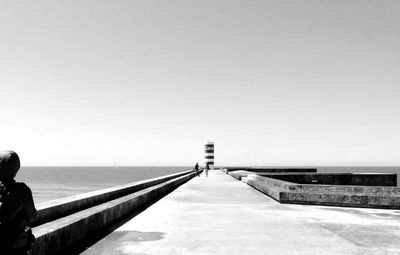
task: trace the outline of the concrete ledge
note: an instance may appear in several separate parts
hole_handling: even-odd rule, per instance
[[[397,175],[393,173],[268,173],[265,172],[256,174],[266,177],[274,178],[279,180],[301,184],[313,184],[336,185],[342,185],[383,186],[397,186]]]
[[[317,169],[315,168],[278,168],[260,167],[226,167],[223,169],[227,171],[226,172],[236,171],[240,170],[254,172],[254,173],[263,172],[282,172],[280,173],[287,172],[317,172]]]
[[[113,222],[144,206],[149,203],[158,199],[194,177],[194,173],[190,173],[179,177],[136,192],[107,202],[78,212],[71,214],[67,216],[33,228],[33,232],[37,239],[33,246],[33,254],[54,254],[63,249],[110,225]]]
[[[252,174],[252,172],[242,170],[238,170],[236,171],[226,171],[227,174],[235,178],[236,179],[241,180],[243,176],[244,177],[247,177],[248,174]]]
[[[268,177],[284,181],[301,184],[314,184],[337,185],[352,185],[377,186],[397,186],[397,174],[391,173],[325,173],[303,172],[257,172],[257,175]],[[225,172],[235,178],[239,180],[244,177],[250,174],[253,174],[254,172],[242,170],[228,171],[226,170]]]
[[[251,174],[246,177],[242,177],[242,181],[255,188],[265,194],[280,202],[280,193],[283,191],[292,191],[296,190],[295,186],[296,184],[291,183],[278,180],[270,178],[264,177],[259,176],[254,174]]]
[[[356,207],[377,208],[400,209],[400,188],[394,187],[362,186],[338,185],[322,185],[298,184],[252,174],[251,174],[241,180],[279,202],[284,203],[305,204]]]
[[[38,211],[38,215],[33,222],[31,226],[37,226],[45,223],[88,208],[117,198],[146,188],[187,174],[193,172],[192,170],[163,176],[118,186],[81,194],[72,196],[38,204],[37,207]]]
[[[279,202],[283,203],[302,204],[333,206],[358,207],[371,208],[394,209],[400,209],[400,196],[383,196],[379,194],[375,195],[369,194],[345,194],[313,193],[291,192],[281,192],[280,195]]]
[[[285,176],[294,176],[311,175],[315,174],[316,173],[300,172],[302,173],[296,172],[257,172],[257,175],[269,177],[274,178],[277,176],[284,176],[283,178],[275,178],[277,179],[284,179]],[[239,180],[240,180],[250,174],[254,174],[254,172],[241,170],[238,170],[234,171],[228,171],[224,172],[226,173]]]

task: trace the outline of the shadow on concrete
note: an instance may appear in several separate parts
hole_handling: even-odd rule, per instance
[[[130,255],[148,255],[147,253],[137,252],[137,246],[144,242],[149,242],[161,240],[165,237],[166,233],[162,232],[149,232],[131,231],[116,231],[108,236],[101,240],[101,242],[95,245],[97,247],[88,249],[83,253],[86,255],[100,255],[104,254],[123,255],[129,254]]]
[[[123,238],[124,242],[128,242],[132,244],[135,243],[145,242],[150,241],[155,241],[163,239],[166,234],[167,233],[161,232],[150,232],[130,231],[114,231],[112,235],[112,239],[116,239],[118,240]]]
[[[369,216],[374,215],[375,217],[386,218],[398,218],[400,213],[399,211],[391,211],[394,209],[386,208],[382,208],[378,209],[368,208],[366,209],[371,209],[375,211],[365,211],[361,210],[366,208],[357,209],[354,209],[350,207],[346,207],[340,208],[341,207],[335,208],[330,207],[328,208],[320,208],[323,210],[331,211],[335,211],[343,213],[352,214],[350,215]],[[387,210],[389,211],[384,211]]]
[[[136,210],[127,216],[115,222],[106,228],[105,227],[102,231],[98,231],[97,233],[87,237],[87,238],[76,243],[61,251],[58,251],[54,254],[61,255],[77,255],[82,253],[99,241],[107,236],[112,233],[114,235],[121,232],[121,235],[125,235],[128,233],[133,233],[133,240],[127,240],[127,241],[135,243],[146,241],[155,241],[164,238],[165,233],[161,232],[149,232],[127,231],[123,231],[113,232],[117,229],[129,221],[133,218],[141,213],[161,199],[165,196],[169,194],[168,193],[154,201]]]

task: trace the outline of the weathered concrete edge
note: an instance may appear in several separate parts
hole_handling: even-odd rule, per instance
[[[320,205],[329,206],[352,207],[372,208],[385,209],[400,209],[400,196],[387,197],[389,196],[371,195],[349,194],[330,194],[318,193],[306,194],[299,192],[280,192],[279,202],[284,203],[297,204]]]
[[[191,170],[163,176],[118,186],[81,194],[42,203],[37,205],[38,211],[38,215],[32,223],[32,226],[37,226],[79,211],[126,195],[146,188],[193,172],[193,170]]]
[[[77,242],[109,225],[113,222],[146,205],[154,201],[167,194],[176,188],[194,177],[194,172],[189,174],[179,177],[134,193],[90,208],[51,222],[39,226],[33,229],[33,231],[37,239],[33,246],[33,254],[52,254]]]
[[[326,185],[354,186],[380,186],[393,187],[397,186],[397,175],[394,173],[289,173],[258,173],[256,174],[264,177],[268,177],[284,181],[301,184]]]
[[[240,170],[254,172],[252,173],[261,172],[313,172],[317,173],[317,168],[309,167],[292,167],[294,168],[288,167],[281,167],[283,168],[275,167],[224,167],[222,171],[227,172],[236,171]]]
[[[259,175],[262,173],[268,173],[266,172],[255,172],[244,170],[232,170],[230,171],[226,169],[223,169],[222,171],[229,175],[238,180],[241,180],[242,178],[246,178],[247,176],[251,174],[255,174]],[[283,172],[286,174],[304,174],[309,173],[309,172]],[[282,172],[268,172],[271,174],[282,174]],[[314,173],[315,172],[310,172],[312,173]]]
[[[246,176],[253,173],[248,171],[243,170],[229,171],[228,170],[224,171],[224,172],[238,180],[240,180],[244,177],[248,177]]]
[[[283,181],[294,183],[301,185],[297,182],[292,180],[287,180],[286,176],[290,176],[297,177],[295,176],[305,177],[309,179],[316,179],[319,184],[323,185],[323,176],[328,176],[328,178],[334,176],[343,177],[349,179],[351,182],[358,183],[353,185],[349,184],[348,186],[362,185],[367,186],[369,182],[369,186],[378,186],[378,181],[382,181],[379,186],[384,186],[390,187],[397,186],[397,178],[396,174],[392,173],[326,173],[304,172],[286,172],[282,173],[278,172],[257,172],[256,174],[263,177],[274,178]],[[226,173],[239,180],[246,177],[250,174],[255,174],[255,173],[248,171],[240,170],[235,171],[223,171]],[[378,177],[377,181],[376,181],[372,180],[377,177]],[[327,185],[335,185],[333,184],[324,184]]]
[[[379,208],[382,209],[400,209],[400,196],[387,196],[367,194],[360,194],[352,193],[346,194],[315,192],[298,192],[296,186],[300,186],[303,190],[306,185],[299,185],[266,177],[257,176],[253,174],[241,179],[242,181],[272,198],[281,203],[297,204],[320,205],[346,207]]]
[[[369,186],[347,185],[340,185],[318,184],[300,184],[269,177],[252,174],[248,178],[254,179],[267,184],[270,186],[281,188],[281,189],[295,192],[310,193],[326,193],[349,194],[377,195],[386,196],[393,196],[400,195],[400,188],[393,186]]]

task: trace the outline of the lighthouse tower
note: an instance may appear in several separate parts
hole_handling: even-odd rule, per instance
[[[208,141],[205,145],[204,150],[205,148],[205,164],[208,164],[211,170],[212,169],[213,171],[214,167],[214,143],[210,141]]]

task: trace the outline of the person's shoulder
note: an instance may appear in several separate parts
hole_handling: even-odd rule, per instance
[[[31,193],[31,189],[23,182],[16,182],[13,184],[13,188],[19,191],[20,192],[27,192]]]

